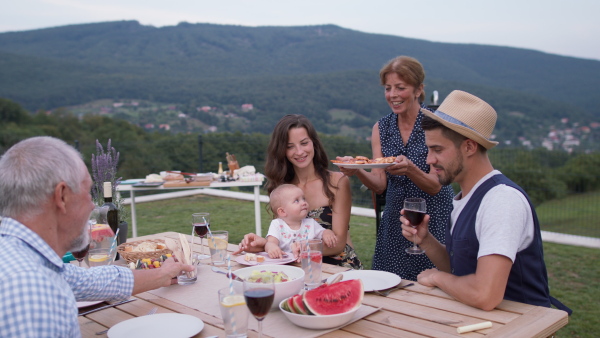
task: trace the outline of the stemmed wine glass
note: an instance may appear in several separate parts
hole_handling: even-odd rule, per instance
[[[424,217],[426,213],[426,203],[425,199],[421,198],[408,198],[404,200],[404,217],[408,219],[411,225],[414,228],[423,221]],[[417,246],[416,241],[416,233],[414,236],[413,246],[406,249],[405,251],[409,254],[423,254],[425,251]]]
[[[89,219],[87,224],[86,231],[88,231],[88,235],[86,238],[87,242],[85,246],[81,250],[77,251],[70,251],[73,256],[78,262],[79,267],[81,267],[81,263],[85,257],[88,253],[90,247],[91,241],[91,233],[92,225],[95,224],[95,218],[93,218],[94,220],[93,222],[92,219],[93,211],[92,214]]]
[[[262,322],[269,312],[273,302],[274,301],[275,289],[273,278],[268,281],[257,283],[245,281],[243,283],[244,295],[247,306],[250,311],[258,321],[259,338],[262,338]]]
[[[202,245],[202,241],[205,235],[209,232],[210,222],[210,213],[193,213],[192,216],[193,231],[192,234],[192,245],[193,247],[194,232],[200,237],[201,241],[200,246],[201,244],[201,252],[198,256],[198,259],[205,259],[211,256],[204,254],[204,248]]]

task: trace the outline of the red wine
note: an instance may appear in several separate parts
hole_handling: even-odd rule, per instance
[[[410,221],[411,225],[415,226],[419,224],[423,221],[425,214],[424,212],[411,210],[404,209],[404,216]]]
[[[71,252],[71,253],[77,260],[77,261],[81,262],[84,258],[88,252],[90,246],[89,242],[88,245],[83,249],[79,251],[75,252]]]
[[[211,225],[207,223],[195,223],[194,226],[194,230],[198,236],[202,237],[206,235],[208,232],[208,227]]]
[[[252,314],[259,320],[265,317],[268,313],[270,309],[274,299],[274,289],[258,288],[254,288],[245,291],[244,294],[247,306]]]

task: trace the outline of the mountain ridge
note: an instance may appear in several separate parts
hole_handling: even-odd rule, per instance
[[[600,87],[600,61],[555,55],[533,50],[476,44],[452,44],[356,31],[333,25],[282,27],[269,26],[253,27],[226,25],[181,23],[175,26],[156,27],[142,25],[136,21],[117,21],[64,26],[28,31],[0,33],[0,96],[14,100],[29,110],[48,109],[79,104],[103,98],[152,100],[189,105],[193,103],[219,105],[253,103],[259,113],[248,125],[249,130],[264,132],[271,121],[288,112],[302,112],[322,125],[330,122],[325,113],[332,109],[348,109],[358,112],[371,124],[389,112],[379,83],[378,72],[382,65],[397,55],[415,56],[424,66],[426,71],[426,91],[439,90],[441,99],[453,89],[466,89],[491,103],[500,114],[499,132],[510,134],[514,128],[526,130],[538,123],[553,123],[562,117],[583,121],[594,121],[600,119],[600,103],[595,97],[595,89]],[[503,121],[508,114],[517,111],[526,117],[519,120]],[[504,131],[503,123],[512,126]],[[335,126],[330,126],[328,130],[335,132]]]

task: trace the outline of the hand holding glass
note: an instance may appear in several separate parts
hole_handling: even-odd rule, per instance
[[[426,213],[426,203],[425,199],[421,198],[407,198],[404,202],[404,217],[409,220],[410,224],[414,228],[423,221],[424,217]],[[423,254],[425,251],[417,246],[416,241],[416,233],[414,236],[413,246],[406,249],[405,251],[410,254]]]

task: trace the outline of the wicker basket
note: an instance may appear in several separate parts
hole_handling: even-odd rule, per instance
[[[128,263],[133,262],[135,263],[137,260],[147,258],[152,259],[156,259],[161,256],[168,254],[172,254],[172,251],[165,246],[165,249],[158,250],[154,251],[140,252],[129,251],[125,251],[125,247],[132,247],[134,248],[138,245],[145,242],[153,242],[162,244],[164,247],[165,243],[164,240],[158,239],[153,240],[148,240],[129,242],[121,244],[116,248],[121,257],[123,257]]]

